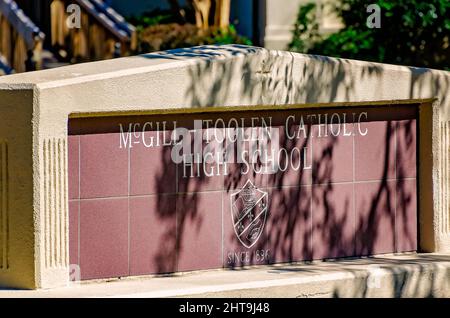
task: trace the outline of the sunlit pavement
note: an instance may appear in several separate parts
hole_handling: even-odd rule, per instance
[[[137,297],[141,298],[160,297],[450,297],[450,254],[404,254],[402,255],[389,255],[360,259],[349,259],[333,261],[291,264],[242,268],[233,270],[218,270],[186,273],[162,277],[143,277],[91,282],[73,283],[67,287],[48,290],[33,291],[0,289],[0,297]]]

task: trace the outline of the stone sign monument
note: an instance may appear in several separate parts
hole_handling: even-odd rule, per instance
[[[47,288],[65,285],[73,281],[291,262],[419,251],[450,251],[449,155],[450,77],[448,72],[317,57],[243,46],[222,46],[187,49],[71,66],[53,70],[10,76],[0,79],[0,199],[0,285],[23,288]]]

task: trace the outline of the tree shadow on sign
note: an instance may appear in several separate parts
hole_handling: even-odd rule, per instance
[[[408,161],[416,152],[415,121],[398,121],[391,118],[378,133],[384,137],[384,147],[380,149],[381,158],[377,164],[381,167],[377,179],[381,181],[365,187],[356,185],[361,196],[353,197],[354,189],[349,190],[351,195],[340,195],[346,192],[332,179],[337,170],[334,160],[342,139],[330,138],[319,153],[315,154],[311,179],[313,183],[321,186],[311,190],[311,186],[300,186],[308,172],[304,170],[293,179],[286,173],[267,177],[271,188],[262,188],[271,194],[266,234],[252,247],[252,251],[269,249],[273,251],[266,263],[299,261],[389,253],[407,249],[416,250],[417,233],[408,222],[417,222],[416,217],[411,221],[411,206],[415,205],[415,186],[411,185],[413,177],[406,177],[408,167],[396,166],[398,162]],[[194,59],[193,63],[186,68],[191,81],[185,85],[186,107],[234,106],[250,104],[271,105],[323,102],[354,101],[356,81],[382,78],[384,70],[379,64],[359,65],[351,69],[349,61],[316,56],[301,56],[285,53],[281,56],[269,54],[264,49],[235,46],[185,49],[148,54],[142,57],[173,60]],[[198,211],[201,204],[201,196],[195,193],[191,195],[178,194],[177,205],[183,207],[183,214],[160,215],[160,217],[177,217],[176,236],[172,235],[174,229],[168,229],[162,240],[164,247],[156,259],[162,269],[168,257],[172,257],[184,248],[183,237],[187,227],[194,224],[198,232],[208,224]],[[186,181],[191,189],[200,189],[207,180],[192,178]],[[236,171],[228,178],[236,185],[245,180],[243,175]],[[167,171],[163,169],[154,179],[158,184],[166,181]],[[222,233],[224,240],[233,240],[239,245],[234,232]],[[294,147],[286,137],[282,142],[285,148]],[[232,188],[225,187],[223,194],[227,198],[232,192]],[[247,264],[230,263],[230,268],[239,268]],[[249,264],[256,263],[255,254],[251,254]],[[396,148],[398,139],[402,141],[402,151]],[[195,246],[191,251],[194,256],[199,246]],[[399,249],[399,236],[404,248]],[[288,178],[291,186],[284,186]],[[416,94],[412,88],[410,98]],[[353,215],[345,211],[355,210]],[[415,87],[417,80],[410,86]],[[207,213],[216,213],[210,209]]]
[[[185,60],[187,60],[191,58],[200,59],[223,58],[236,56],[244,54],[255,53],[263,49],[260,48],[247,46],[243,45],[235,44],[230,46],[210,45],[198,47],[186,48],[180,48],[172,50],[166,51],[151,53],[140,55],[140,57],[151,59]]]

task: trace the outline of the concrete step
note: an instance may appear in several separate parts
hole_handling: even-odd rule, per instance
[[[359,259],[349,259],[319,262],[252,267],[233,270],[216,270],[176,274],[168,276],[129,278],[111,281],[102,281],[73,283],[68,287],[49,290],[26,291],[12,290],[0,290],[0,297],[135,297],[140,298],[163,297],[324,297],[450,297],[450,254],[413,254],[388,255]]]

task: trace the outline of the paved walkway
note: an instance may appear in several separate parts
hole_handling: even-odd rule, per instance
[[[234,270],[218,270],[179,274],[166,277],[151,277],[129,278],[105,282],[85,282],[58,289],[30,291],[0,289],[0,297],[195,297],[431,297],[450,297],[450,254],[405,254],[403,255],[387,255],[369,258],[295,264],[264,266]]]

